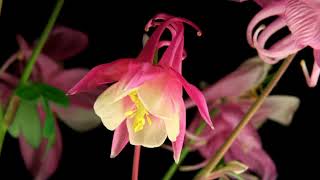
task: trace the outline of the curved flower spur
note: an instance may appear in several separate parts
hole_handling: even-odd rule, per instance
[[[308,85],[313,88],[317,83],[320,73],[320,29],[319,31],[320,25],[319,21],[320,17],[320,2],[313,0],[257,0],[256,2],[264,8],[258,13],[257,13],[250,23],[247,30],[247,40],[252,47],[256,48],[260,57],[266,62],[272,64],[276,63],[291,54],[293,54],[308,46],[313,47],[314,61],[313,69],[310,76],[304,61],[301,61],[302,69]],[[291,33],[276,43],[268,49],[265,48],[265,44],[274,33],[287,26]],[[272,16],[278,16],[272,23],[265,27],[261,26],[253,32],[255,27],[263,20]]]
[[[140,145],[151,148],[158,147],[163,144],[167,136],[172,142],[175,162],[179,160],[180,154],[183,144],[185,134],[186,118],[186,110],[182,95],[182,86],[197,105],[201,115],[211,128],[213,126],[208,111],[206,102],[202,94],[197,88],[186,81],[181,74],[182,70],[182,61],[185,57],[184,48],[184,28],[183,23],[189,24],[198,31],[198,35],[201,35],[199,28],[193,23],[187,19],[175,17],[165,14],[158,14],[146,24],[146,30],[153,26],[157,27],[137,58],[123,58],[110,63],[100,65],[94,68],[80,81],[69,91],[70,95],[85,91],[93,90],[99,86],[115,82],[101,94],[97,99],[94,105],[94,109],[96,113],[101,119],[106,128],[110,130],[115,130],[113,138],[111,153],[111,157],[117,156],[129,141],[133,145]],[[167,47],[162,55],[158,64],[154,64],[154,58],[158,50],[165,45]],[[172,38],[170,41],[160,39],[166,28],[170,31]]]

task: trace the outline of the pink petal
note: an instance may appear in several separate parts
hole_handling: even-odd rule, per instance
[[[170,44],[164,53],[161,59],[160,60],[159,64],[166,66],[172,67],[176,71],[181,73],[181,64],[183,59],[184,43],[184,29],[183,25],[179,24],[175,25],[179,28],[176,29],[177,36],[176,34],[175,36]]]
[[[256,172],[261,176],[262,176],[264,180],[270,180],[275,179],[276,176],[275,167],[272,161],[262,148],[260,137],[255,129],[252,124],[248,124],[242,131],[234,143],[231,147],[229,151],[226,155],[226,160],[229,161],[234,160],[238,160],[249,166],[248,167],[252,170]],[[224,121],[228,122],[230,126],[229,133],[230,133],[240,121],[244,114],[237,105],[225,105],[223,112],[223,117]]]
[[[153,33],[142,50],[137,59],[140,61],[148,62],[152,62],[156,51],[159,46],[160,38],[166,28],[167,28],[171,25],[177,23],[186,23],[190,25],[197,30],[198,30],[198,34],[202,34],[200,30],[195,24],[188,20],[183,18],[174,17],[166,14],[159,14],[154,17],[154,18],[150,20],[146,26],[146,31],[147,29],[148,31],[151,26],[155,25],[154,20],[158,19],[162,19],[165,21],[164,22],[160,24],[156,24],[159,25]]]
[[[62,69],[63,68],[46,55],[40,54],[36,63],[36,66],[33,71],[32,77],[36,78],[36,80],[46,81],[51,78],[54,74]],[[21,35],[17,35],[16,37],[20,48],[20,50],[23,54],[23,58],[28,61],[32,53],[32,49],[29,46],[25,40]],[[37,73],[40,72],[40,74]]]
[[[174,159],[176,163],[178,163],[180,158],[181,151],[183,146],[185,133],[186,129],[186,110],[184,106],[184,103],[181,99],[181,102],[178,102],[180,106],[179,105],[180,113],[180,127],[179,125],[180,130],[179,135],[177,137],[175,142],[172,142],[172,147],[174,155]]]
[[[43,49],[43,53],[55,60],[64,60],[76,55],[82,51],[87,47],[88,43],[88,39],[87,35],[79,31],[69,28],[61,26],[56,26],[53,30],[50,34],[50,35]]]
[[[137,62],[132,59],[120,59],[110,63],[104,64],[97,66],[91,70],[76,84],[68,92],[69,95],[73,95],[77,93],[82,92],[88,91],[94,89],[99,86],[107,83],[111,83],[115,81],[118,81],[128,70],[130,64],[131,68],[133,66],[137,66],[138,64]]]
[[[206,158],[211,158],[212,156],[224,142],[226,138],[230,135],[230,133],[235,126],[241,119],[243,115],[242,111],[237,106],[231,105],[233,106],[225,107],[220,107],[219,110],[219,114],[215,116],[214,123],[215,121],[215,128],[213,132],[209,127],[205,127],[200,136],[202,139],[202,137],[207,139],[207,143],[205,145],[198,148],[201,154],[202,155]],[[199,123],[200,117],[195,124],[194,123],[193,128],[197,128]]]
[[[55,77],[55,76],[58,72],[63,70],[63,67],[55,62],[54,60],[43,54],[40,54],[36,63],[36,68],[35,66],[33,72],[35,72],[38,70],[39,74],[40,72],[39,76],[34,77],[36,78],[40,78],[39,81],[45,82],[49,82],[50,80],[51,79]],[[26,56],[29,58],[31,56]],[[31,50],[29,53],[31,54]]]
[[[285,11],[285,2],[281,2],[283,3],[271,4],[271,5],[264,8],[254,16],[254,17],[250,22],[247,28],[247,33],[246,31],[247,36],[247,40],[252,47],[253,47],[253,38],[252,40],[253,33],[252,33],[254,29],[257,25],[258,24],[263,20],[269,17],[281,14],[282,13]]]
[[[38,149],[34,149],[26,142],[25,138],[20,136],[19,139],[20,147],[22,156],[24,160],[26,166],[29,171],[31,172],[35,179],[40,180],[45,180],[49,178],[56,170],[58,166],[62,151],[62,139],[59,127],[56,121],[55,125],[56,133],[56,141],[49,151],[48,151],[46,155],[47,140],[43,139]],[[41,119],[44,119],[44,112],[40,113]]]
[[[11,88],[7,85],[3,83],[0,83],[0,102],[1,100],[0,104],[3,105],[7,103],[11,95]]]
[[[165,73],[164,69],[160,66],[156,66],[149,63],[138,63],[140,64],[135,64],[129,65],[128,72],[124,75],[122,79],[126,85],[125,89],[132,89],[137,87],[141,85],[145,82],[153,79]]]
[[[18,77],[15,76],[5,72],[2,72],[1,76],[0,74],[0,79],[4,81],[6,83],[11,86],[15,86],[14,87],[18,85],[19,81]]]
[[[203,91],[205,97],[207,102],[212,102],[220,98],[227,97],[237,97],[258,86],[265,78],[271,66],[261,61],[257,56],[253,58],[249,59],[242,64],[234,71]],[[186,106],[189,107],[195,106],[190,100],[186,101]]]
[[[74,68],[76,69],[65,70],[58,73],[51,79],[47,83],[62,90],[62,91],[66,92],[71,88],[85,76],[88,72],[88,70],[80,68]],[[87,108],[92,108],[93,104],[95,100],[101,92],[101,91],[97,89],[98,90],[91,91],[87,93],[78,94],[73,96],[70,96],[71,104],[77,106]]]
[[[123,149],[129,141],[128,131],[127,128],[126,123],[124,120],[119,127],[115,130],[113,137],[112,146],[111,151],[110,158],[113,158],[117,156]]]
[[[22,36],[18,34],[17,36],[16,34],[16,39],[19,46],[20,50],[25,51],[31,50],[30,49],[30,47],[26,41]]]
[[[51,78],[48,83],[55,86],[60,89],[65,91],[70,89],[73,85],[83,78],[88,72],[88,70],[87,69],[79,68],[73,68],[75,69],[66,70],[62,71],[54,76],[52,80]]]
[[[48,82],[54,77],[55,77],[56,73],[57,73],[62,70],[62,66],[61,66],[47,56],[43,54],[40,54],[33,69],[31,78],[35,81],[39,81]],[[25,60],[29,60],[30,57],[32,53],[32,50],[30,49],[26,49],[28,50],[23,50],[23,53]]]
[[[190,84],[178,73],[173,70],[170,71],[173,73],[183,86],[186,91],[192,100],[194,101],[198,108],[201,115],[209,126],[212,128],[213,128],[213,126],[209,113],[206,101],[203,95],[200,90],[199,90],[194,86]]]

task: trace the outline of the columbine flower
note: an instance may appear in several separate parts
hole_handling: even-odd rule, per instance
[[[94,109],[96,113],[101,119],[106,128],[110,130],[115,130],[112,146],[111,157],[116,157],[129,141],[133,145],[141,145],[147,147],[157,147],[163,144],[167,136],[171,140],[174,151],[174,159],[178,161],[182,147],[185,133],[185,107],[182,95],[182,86],[197,105],[202,116],[212,128],[212,125],[204,97],[196,87],[188,83],[181,75],[181,67],[184,56],[184,28],[183,23],[189,24],[200,32],[197,26],[188,20],[163,14],[159,14],[146,24],[146,31],[152,26],[158,26],[155,30],[137,58],[133,58],[119,59],[113,62],[97,66],[93,69],[77,84],[69,91],[69,94],[75,94],[82,91],[88,91],[104,84],[115,82],[98,97],[94,105]],[[167,46],[158,64],[153,64],[156,51],[163,46]],[[160,37],[166,29],[170,30],[172,37],[171,41],[160,41]]]
[[[78,31],[73,30],[69,28],[58,26],[52,31],[42,53],[37,61],[32,73],[31,81],[36,82],[42,82],[58,88],[66,92],[72,85],[80,80],[88,71],[88,70],[80,68],[65,70],[60,64],[60,62],[77,54],[87,47],[88,40],[86,35]],[[20,148],[26,166],[36,179],[46,179],[54,173],[58,165],[62,150],[62,143],[61,134],[57,123],[55,124],[56,134],[56,141],[46,155],[47,140],[43,139],[39,147],[36,149],[29,145],[22,135],[19,136]],[[81,98],[75,96],[70,98],[70,106],[67,108],[63,108],[52,105],[52,109],[56,114],[60,118],[68,125],[72,128],[78,131],[83,131],[91,129],[100,124],[99,120],[92,110],[93,102],[97,92],[92,94],[82,95]],[[20,47],[20,51],[11,56],[5,63],[5,65],[0,75],[1,81],[0,85],[1,101],[3,103],[7,102],[13,89],[18,85],[18,82],[21,68],[32,53],[32,49],[21,36],[17,36],[18,43]],[[19,61],[15,69],[16,71],[11,74],[5,71],[8,66],[13,63],[17,58]],[[39,112],[42,126],[44,125],[45,114],[41,108],[39,108]]]
[[[320,34],[319,30],[320,26],[318,19],[320,18],[319,14],[320,6],[319,2],[312,0],[287,0],[275,1],[259,0],[258,3],[264,7],[259,13],[257,13],[250,23],[247,30],[247,38],[250,45],[256,48],[262,60],[268,63],[274,64],[275,63],[291,54],[293,54],[308,46],[313,47],[314,61],[313,69],[310,77],[309,73],[304,62],[301,63],[303,72],[307,82],[310,87],[314,87],[317,83],[320,72],[320,42],[319,38]],[[281,29],[285,27],[286,25],[291,33],[276,43],[268,49],[265,48],[265,44],[272,35]],[[261,26],[255,31],[254,35],[252,33],[255,27],[263,20],[272,16],[278,16],[274,21],[265,28]]]
[[[222,79],[212,86],[203,91],[211,109],[218,108],[219,114],[214,118],[215,126],[215,130],[211,131],[206,127],[199,137],[193,137],[192,133],[190,137],[196,138],[199,141],[194,146],[206,160],[203,162],[191,168],[198,168],[203,167],[222,144],[246,113],[254,101],[256,97],[252,90],[257,88],[258,85],[262,83],[266,76],[270,66],[262,62],[257,58],[254,58],[241,65],[238,69]],[[299,105],[299,99],[292,96],[287,96],[273,95],[268,97],[264,104],[252,119],[250,123],[244,128],[225,156],[225,162],[237,160],[247,165],[251,171],[255,172],[265,180],[276,179],[276,169],[272,160],[264,150],[260,139],[256,129],[262,125],[268,118],[284,125],[289,125],[293,115]],[[197,116],[193,121],[189,128],[189,132],[194,132],[199,125],[201,117]],[[187,105],[192,108],[192,103],[188,100]]]

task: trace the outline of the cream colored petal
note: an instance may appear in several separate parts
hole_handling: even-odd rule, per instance
[[[182,88],[180,84],[173,79],[168,76],[164,75],[163,76],[148,82],[142,85],[138,90],[138,94],[139,98],[145,107],[151,114],[164,121],[166,130],[169,138],[171,141],[175,141],[179,133],[179,107],[176,99],[179,98],[182,100]]]
[[[171,80],[166,77],[168,76],[162,76],[160,77],[155,79],[151,81],[149,81],[140,86],[138,90],[138,95],[145,108],[153,115],[156,116],[161,119],[174,119],[178,110],[175,106],[174,102],[173,101],[173,93],[179,93],[174,91],[181,91],[180,93],[182,93],[182,91],[181,85],[177,82],[175,87],[174,84]],[[182,94],[181,95],[180,97],[182,98]]]
[[[133,90],[123,90],[123,85],[119,82],[114,84],[106,90],[99,96],[95,102],[94,106],[94,110],[95,112],[101,119],[106,128],[110,130],[113,130],[119,126],[121,122],[125,119],[125,113],[131,108],[130,101],[129,97],[125,97]]]
[[[298,108],[299,107],[300,101],[297,97],[293,96],[277,95],[272,95],[267,98],[265,103],[271,110],[268,117],[274,121],[279,123],[283,125],[289,125],[291,122],[294,114]]]
[[[133,123],[134,119],[127,119],[127,121],[126,121],[129,134],[129,140],[132,145],[141,145],[145,147],[152,148],[161,146],[164,142],[167,136],[167,134],[165,126],[163,120],[158,119],[153,117],[151,117],[152,124],[150,125],[146,122],[143,129],[142,130],[138,132],[134,132]]]
[[[176,141],[177,136],[179,135],[180,129],[180,116],[178,112],[176,112],[172,117],[172,119],[163,119],[168,136],[168,137],[172,142]],[[177,104],[176,109],[178,109],[179,108]]]

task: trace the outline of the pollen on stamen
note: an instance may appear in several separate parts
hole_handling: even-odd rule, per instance
[[[135,111],[131,110],[126,112],[125,111],[125,116],[128,117],[132,117],[134,115]]]
[[[149,114],[146,114],[146,118],[149,125],[153,124],[152,123],[151,118],[150,119]]]

